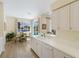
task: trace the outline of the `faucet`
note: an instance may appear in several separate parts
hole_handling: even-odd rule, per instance
[[[46,36],[45,33],[41,33],[43,34],[40,36],[45,37]]]

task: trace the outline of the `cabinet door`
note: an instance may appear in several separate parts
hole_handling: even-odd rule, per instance
[[[69,30],[69,8],[71,7],[67,6],[64,6],[66,7],[60,8],[58,11],[57,9],[58,13],[57,12],[58,15],[59,27],[60,30]]]
[[[41,45],[41,41],[38,40],[37,43],[38,41],[37,49],[37,53],[36,54],[40,57],[41,56],[41,52],[42,46]]]
[[[73,57],[61,51],[59,51],[59,50],[54,48],[54,58],[73,58]]]
[[[39,52],[37,51],[38,47],[37,49],[38,43],[36,39],[34,39],[34,49],[35,53]]]
[[[70,11],[71,15],[71,26],[72,30],[77,31],[79,31],[79,1],[76,2],[72,4],[71,5]]]
[[[30,43],[31,48],[33,49],[33,38],[31,38]]]
[[[35,43],[33,37],[31,40],[31,47],[34,51],[34,47]]]
[[[53,28],[52,26],[52,28],[55,30],[58,30],[59,28],[59,24],[58,15],[58,11],[54,11],[52,17],[53,22],[52,20],[53,25],[52,23]]]
[[[37,44],[36,39],[32,38],[31,41],[31,45],[32,43],[31,47],[34,51],[36,54],[37,50]]]
[[[52,47],[48,45],[43,43],[42,46],[42,52],[41,57],[44,58],[53,58],[54,54],[53,56],[53,48]]]
[[[54,49],[54,58],[64,58],[64,54],[59,51],[56,49]]]

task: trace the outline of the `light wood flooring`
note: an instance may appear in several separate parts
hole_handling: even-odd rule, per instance
[[[6,46],[5,52],[1,55],[1,58],[37,58],[37,57],[33,51],[32,51],[30,47],[29,40],[26,42],[22,42],[22,43],[20,42],[16,42],[16,43],[13,41],[7,43]]]

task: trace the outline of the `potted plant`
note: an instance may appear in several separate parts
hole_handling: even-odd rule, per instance
[[[6,41],[11,41],[13,37],[14,38],[16,36],[14,32],[10,32],[12,33],[7,33],[6,36]]]

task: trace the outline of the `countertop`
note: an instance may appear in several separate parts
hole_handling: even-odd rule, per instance
[[[57,39],[55,35],[54,36],[42,37],[38,36],[34,36],[32,37],[38,40],[42,41],[42,42],[47,44],[50,45],[50,46],[60,50],[61,51],[65,53],[70,55],[71,56],[77,58],[79,58],[79,44],[75,44],[77,43],[74,41],[67,40],[61,39]]]

